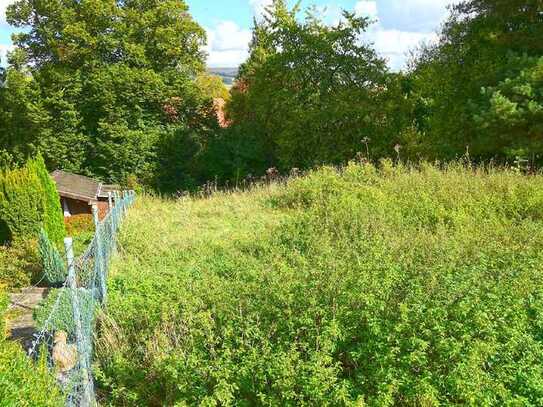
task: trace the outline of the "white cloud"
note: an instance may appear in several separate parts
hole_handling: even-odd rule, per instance
[[[389,67],[394,70],[399,70],[405,67],[406,60],[408,52],[413,49],[419,44],[437,41],[438,37],[436,33],[424,33],[394,30],[386,30],[381,28],[373,31],[368,32],[367,36],[370,42],[373,42],[376,50],[383,57],[387,59]]]
[[[206,50],[208,54],[208,65],[212,67],[236,67],[246,59],[248,54],[249,43],[251,39],[251,34],[250,30],[246,30],[241,28],[235,23],[231,21],[222,21],[212,29],[206,29],[208,38],[208,44]]]
[[[215,29],[211,31],[213,49],[219,51],[226,51],[246,48],[251,39],[251,31],[242,29],[235,23],[231,21],[223,21],[218,24]]]
[[[253,12],[256,17],[260,17],[265,11],[266,7],[267,7],[273,3],[273,0],[249,0],[250,5],[253,10]]]
[[[377,52],[383,57],[387,59],[389,67],[394,70],[399,70],[405,67],[408,52],[420,44],[437,41],[438,37],[436,30],[447,14],[446,6],[451,0],[385,0],[379,3],[379,8],[376,1],[363,0],[355,3],[355,14],[359,16],[366,16],[378,21],[368,28],[368,30],[363,36],[363,40],[373,44]],[[412,26],[408,23],[412,16],[420,16],[419,22],[423,26]],[[395,25],[391,27],[384,23],[390,19],[391,14],[395,16]],[[430,19],[431,23],[422,24],[424,18]],[[425,30],[426,25],[431,28]]]
[[[447,6],[454,3],[458,3],[459,0],[383,0],[379,2],[379,8],[382,25],[386,28],[393,28],[406,31],[426,32],[435,30],[445,19],[448,14]]]
[[[315,7],[317,17],[326,23],[330,25],[337,25],[341,21],[343,21],[342,8],[334,4],[329,4],[327,5],[323,5]]]
[[[354,12],[356,16],[363,17],[368,17],[374,20],[378,18],[378,10],[376,1],[372,1],[362,0],[364,1],[359,1],[355,4],[354,8]]]
[[[13,45],[4,44],[0,44],[0,66],[6,66],[7,64],[7,53],[13,49]]]

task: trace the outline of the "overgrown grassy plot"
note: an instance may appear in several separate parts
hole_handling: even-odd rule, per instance
[[[113,404],[156,405],[439,405],[541,405],[543,401],[543,176],[523,176],[512,171],[467,169],[458,164],[441,171],[429,165],[416,170],[384,163],[379,169],[369,165],[350,165],[341,173],[325,168],[286,185],[244,194],[224,194],[205,200],[165,201],[153,198],[141,198],[124,226],[120,258],[111,277],[108,310],[97,345],[99,382]]]

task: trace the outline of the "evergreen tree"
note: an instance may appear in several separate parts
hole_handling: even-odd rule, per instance
[[[423,142],[430,146],[431,156],[442,158],[452,158],[469,151],[472,157],[483,159],[499,158],[512,160],[519,155],[532,158],[541,157],[543,138],[541,108],[541,94],[543,87],[540,77],[539,59],[543,54],[543,3],[538,0],[467,0],[453,7],[451,16],[445,25],[438,45],[424,48],[419,54],[414,67],[413,78],[418,96],[428,106]]]
[[[47,170],[42,155],[39,153],[35,159],[29,161],[27,165],[31,171],[36,173],[40,181],[43,191],[44,208],[43,219],[43,228],[51,241],[57,244],[61,244],[66,233],[63,213],[60,202],[60,198],[55,181],[52,179]]]

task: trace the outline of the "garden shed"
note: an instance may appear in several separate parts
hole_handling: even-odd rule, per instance
[[[56,170],[51,175],[57,185],[57,189],[61,200],[61,205],[64,213],[64,217],[70,217],[74,215],[85,214],[92,214],[92,206],[97,205],[100,219],[104,218],[108,211],[109,206],[108,199],[110,193],[119,192],[121,188],[116,185],[107,185],[88,177],[67,172],[60,170]]]

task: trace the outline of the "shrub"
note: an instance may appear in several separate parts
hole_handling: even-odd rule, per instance
[[[4,234],[0,239],[4,242],[22,240],[30,238],[35,238],[38,234],[40,228],[43,224],[43,215],[45,211],[42,186],[37,174],[28,167],[5,171],[0,175],[0,216],[5,226],[1,229]]]
[[[42,229],[39,236],[39,250],[42,262],[43,270],[43,275],[46,283],[51,286],[60,286],[65,282],[67,275],[67,269],[61,256],[56,248],[49,239],[45,231]]]
[[[41,261],[39,257],[36,240],[16,241],[10,246],[4,246],[0,245],[0,284],[4,284],[11,289],[24,287],[38,281],[41,275]]]
[[[79,214],[77,215],[73,215],[69,217],[65,218],[66,232],[68,236],[74,237],[84,233],[90,232],[94,232],[94,223],[93,218],[91,214]]]
[[[45,358],[40,359],[36,364],[27,356],[17,343],[6,341],[4,335],[5,327],[4,314],[7,304],[6,294],[0,289],[0,406],[36,406],[51,407],[64,405],[64,398],[53,377],[48,370]]]
[[[49,174],[47,170],[42,156],[39,153],[34,160],[30,160],[27,165],[36,173],[41,183],[43,189],[44,201],[43,226],[50,240],[58,244],[61,243],[66,234],[63,212],[61,207],[60,200],[56,185],[54,181]]]
[[[60,206],[60,199],[53,182],[47,173],[42,159],[39,155],[36,159],[29,160],[24,167],[10,170],[4,170],[0,175],[0,217],[2,225],[0,229],[0,240],[4,242],[9,241],[32,239],[36,238],[41,228],[45,229],[55,243],[59,243],[65,235],[64,223]]]

